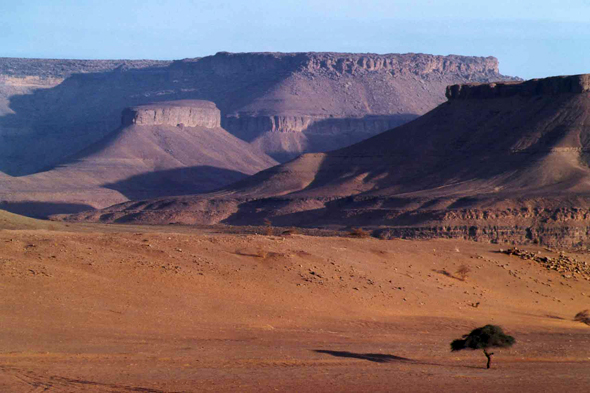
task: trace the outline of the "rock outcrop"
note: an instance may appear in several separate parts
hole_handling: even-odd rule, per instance
[[[219,110],[214,103],[201,100],[183,100],[155,104],[143,105],[125,109],[122,114],[122,126],[141,125],[149,126],[166,125],[171,126],[216,128],[220,127],[221,118]]]
[[[590,74],[581,74],[583,75],[549,77],[551,78],[535,79],[524,82],[488,83],[476,84],[452,85],[447,87],[446,96],[449,100],[470,99],[503,98],[514,96],[554,95],[567,93],[576,94],[590,92]]]

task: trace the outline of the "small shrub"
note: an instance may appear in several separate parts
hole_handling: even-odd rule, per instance
[[[361,228],[352,228],[349,234],[351,237],[358,238],[366,238],[370,236],[370,233],[366,231]]]
[[[461,265],[455,274],[460,280],[465,281],[471,270],[468,266],[464,265]]]
[[[265,219],[264,221],[265,229],[265,235],[270,236],[274,235],[273,234],[273,229],[271,221],[269,219]]]
[[[580,322],[590,325],[590,310],[587,309],[580,312],[575,315],[574,320]]]

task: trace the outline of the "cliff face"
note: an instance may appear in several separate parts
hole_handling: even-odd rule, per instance
[[[505,98],[515,96],[521,96],[525,97],[539,95],[552,95],[568,93],[573,94],[578,94],[590,91],[590,74],[584,74],[580,75],[551,77],[542,79],[535,79],[521,83],[517,82],[455,85],[448,86],[446,90],[446,97],[450,100],[473,99],[500,98]]]
[[[302,132],[326,135],[341,135],[349,133],[357,133],[364,139],[369,136],[374,135],[382,131],[394,128],[417,117],[413,115],[399,115],[374,115],[357,118],[353,117],[340,118],[317,116],[282,116],[278,115],[272,116],[243,116],[235,115],[225,117],[223,122],[224,128],[235,131],[236,135],[246,140],[255,140],[259,135],[261,129],[271,133],[282,132]]]
[[[475,80],[484,79],[486,75],[491,76],[499,76],[499,61],[493,57],[475,57],[451,55],[443,56],[424,54],[364,54],[323,52],[319,53],[312,52],[302,53],[236,53],[220,52],[215,55],[203,58],[182,60],[179,64],[192,64],[196,67],[206,69],[220,75],[229,76],[241,71],[251,74],[261,74],[271,72],[278,73],[288,71],[316,73],[329,72],[340,74],[356,74],[360,72],[372,72],[387,71],[392,73],[421,75],[432,74],[462,74]]]
[[[199,100],[185,100],[158,104],[144,105],[125,109],[122,114],[122,126],[137,125],[153,126],[158,125],[195,127],[216,128],[220,127],[220,112],[213,102]]]

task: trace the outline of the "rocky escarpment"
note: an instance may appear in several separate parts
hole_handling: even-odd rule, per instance
[[[258,134],[260,129],[265,129],[272,133],[277,132],[307,132],[317,134],[329,135],[342,134],[353,132],[372,135],[378,133],[383,130],[391,129],[415,118],[415,115],[370,115],[358,118],[353,117],[341,118],[314,116],[236,116],[226,116],[223,121],[224,128],[237,130],[238,135],[244,139],[255,139]]]
[[[147,105],[143,105],[125,109],[122,114],[122,126],[139,125],[149,126],[166,125],[171,126],[216,128],[220,127],[220,112],[214,103],[201,100],[181,100]]]
[[[485,79],[486,76],[499,76],[499,63],[495,57],[478,57],[453,55],[445,56],[422,54],[375,54],[322,52],[278,53],[267,52],[259,53],[238,53],[220,52],[215,55],[202,58],[181,60],[182,63],[198,63],[199,68],[206,68],[218,74],[229,76],[242,70],[250,74],[292,71],[314,74],[328,73],[337,74],[356,74],[366,72],[374,72],[385,71],[395,74],[431,75],[438,74],[463,75],[467,78],[475,80]]]
[[[517,82],[495,83],[474,84],[452,85],[447,87],[446,96],[449,100],[493,98],[504,98],[516,96],[552,95],[568,93],[575,94],[590,92],[590,74],[583,74],[579,75],[551,77],[542,79],[535,79],[524,82]]]

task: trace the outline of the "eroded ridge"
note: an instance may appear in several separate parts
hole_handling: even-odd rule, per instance
[[[450,100],[511,97],[518,95],[522,96],[549,95],[568,93],[578,94],[583,93],[590,92],[590,74],[580,74],[582,75],[562,76],[552,77],[540,79],[535,79],[523,82],[516,82],[512,81],[506,82],[474,84],[457,84],[448,86],[446,90],[446,97]]]

